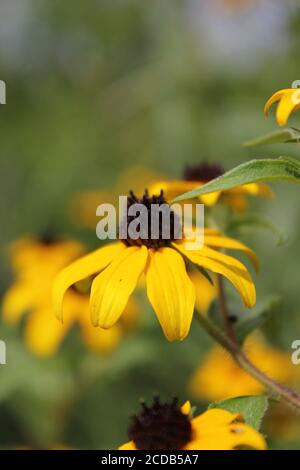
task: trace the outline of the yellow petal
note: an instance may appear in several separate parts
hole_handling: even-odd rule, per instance
[[[260,183],[249,183],[251,184],[242,185],[240,188],[241,192],[243,192],[248,194],[252,196],[259,196],[264,197],[270,199],[274,197],[274,194],[271,188],[267,185]]]
[[[282,126],[286,125],[286,124],[291,113],[293,113],[295,109],[299,104],[299,96],[300,90],[296,89],[292,89],[289,93],[285,94],[281,99],[278,105],[276,112],[276,118],[279,125]]]
[[[201,436],[200,440],[193,439],[188,445],[184,447],[184,450],[235,450],[241,448],[260,450],[266,450],[267,446],[266,442],[262,435],[248,425],[242,423],[228,426],[214,432]]]
[[[186,192],[192,191],[194,189],[202,186],[205,182],[197,181],[174,180],[169,182],[165,181],[157,182],[152,185],[149,192],[153,194],[159,194],[162,189],[166,200],[171,201],[177,196]],[[218,200],[222,192],[214,192],[205,195],[201,195],[199,198],[202,203],[208,206],[213,206]]]
[[[171,248],[163,248],[156,251],[150,250],[150,262],[146,272],[147,294],[160,323],[166,337],[171,341],[185,338],[189,332],[193,314],[195,302],[195,292],[194,287],[187,274],[184,262],[181,255]]]
[[[165,199],[169,201],[173,199],[177,196],[181,194],[192,190],[197,187],[201,186],[201,182],[194,181],[176,180],[171,181],[160,181],[155,183],[150,186],[149,190],[150,194],[159,194],[161,190],[163,190]]]
[[[28,282],[24,282],[20,281],[12,285],[8,290],[4,296],[2,309],[4,321],[11,325],[15,325],[20,319],[25,312],[35,306],[36,298],[40,299],[39,292],[36,292]]]
[[[205,245],[217,248],[222,248],[236,250],[240,251],[246,254],[246,255],[252,263],[256,270],[260,269],[259,268],[259,261],[257,256],[255,252],[242,243],[234,239],[220,235],[216,236],[205,236]]]
[[[253,307],[256,301],[256,292],[254,284],[248,271],[244,265],[234,258],[206,247],[204,247],[198,251],[194,251],[186,250],[183,246],[183,244],[178,243],[173,245],[179,250],[193,263],[211,271],[220,274],[229,279],[239,292],[243,300],[246,307],[249,308]]]
[[[126,248],[124,244],[120,242],[107,245],[75,261],[60,272],[55,279],[53,289],[53,305],[54,311],[58,319],[62,320],[63,316],[63,300],[67,289],[75,283],[103,270],[107,265],[111,263],[114,258]]]
[[[184,414],[189,415],[191,411],[191,403],[188,401],[186,401],[181,407],[181,412]]]
[[[232,450],[241,447],[245,447],[260,450],[266,449],[266,443],[263,437],[255,430],[243,422],[242,416],[238,414],[234,414],[222,409],[211,409],[200,415],[192,420],[193,440],[185,446],[185,450]]]
[[[94,326],[99,326],[103,328],[110,328],[117,321],[127,305],[129,298],[136,286],[140,276],[144,270],[148,256],[148,249],[143,245],[142,247],[130,247],[123,250],[107,268],[95,278],[92,284],[91,295],[91,303],[90,301],[92,322]]]
[[[134,451],[138,450],[135,445],[133,441],[130,441],[126,443],[119,447],[118,450],[136,450]]]
[[[56,353],[61,343],[69,330],[72,323],[72,318],[68,317],[67,321],[62,324],[54,315],[52,309],[48,307],[48,308],[39,309],[32,312],[28,317],[25,328],[25,340],[30,350],[37,355],[43,357],[47,357]]]
[[[289,94],[292,89],[282,89],[273,94],[267,101],[264,107],[264,114],[267,115],[271,106],[276,102],[280,100],[284,95]]]
[[[220,190],[216,192],[214,192],[207,194],[199,196],[200,201],[204,204],[210,207],[216,204],[221,194]],[[201,184],[197,185],[200,186],[200,185]]]
[[[217,408],[212,408],[194,418],[192,421],[193,428],[197,434],[209,433],[213,432],[219,428],[225,427],[235,422],[244,422],[243,417],[238,413],[232,413],[226,410]]]
[[[25,238],[13,242],[10,246],[10,256],[13,269],[18,273],[26,274],[27,275],[32,272],[34,274],[42,265],[46,265],[47,269],[54,271],[57,271],[83,254],[84,250],[83,245],[72,240],[58,241],[52,244],[46,245],[32,238]]]

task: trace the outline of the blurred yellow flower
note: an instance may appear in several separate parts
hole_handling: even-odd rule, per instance
[[[283,402],[273,402],[271,408],[265,417],[264,424],[264,428],[268,436],[273,439],[287,441],[291,441],[296,440],[299,435],[300,429],[299,417],[295,413],[293,409]]]
[[[260,450],[266,450],[266,442],[262,435],[245,423],[243,417],[237,413],[231,413],[222,409],[211,409],[192,419],[191,414],[191,406],[188,401],[180,408],[175,400],[169,404],[160,402],[159,399],[155,399],[153,404],[150,408],[144,404],[141,412],[133,418],[129,430],[131,441],[121,446],[118,450],[232,450],[240,448],[248,448]]]
[[[82,292],[74,286],[67,293],[65,305],[66,320],[63,324],[57,320],[53,312],[51,295],[53,281],[58,272],[69,263],[84,253],[84,246],[72,240],[53,240],[49,238],[40,239],[26,238],[13,243],[10,250],[12,267],[15,274],[15,280],[4,296],[3,307],[3,318],[9,325],[16,325],[25,313],[29,313],[25,323],[25,341],[30,350],[40,356],[48,356],[54,354],[57,350],[72,326],[77,323],[80,327],[82,337],[87,346],[98,352],[107,352],[113,349],[120,341],[122,334],[122,324],[117,324],[109,331],[93,327],[90,321],[89,294]],[[128,323],[137,312],[137,306],[132,299],[124,318],[128,317]]]
[[[210,181],[222,175],[224,171],[220,165],[203,162],[199,164],[187,166],[183,173],[183,177],[181,180],[167,181],[156,181],[150,188],[151,193],[158,193],[162,189],[168,202],[177,196],[201,186]],[[214,206],[219,201],[229,206],[234,210],[238,212],[243,212],[247,206],[246,196],[258,196],[268,198],[273,197],[273,192],[267,185],[260,183],[252,183],[227,190],[214,192],[199,196],[199,200],[208,207]]]
[[[266,116],[267,116],[271,107],[274,103],[279,102],[277,107],[276,114],[276,118],[278,125],[282,127],[286,125],[291,114],[297,111],[300,107],[300,88],[289,88],[287,89],[283,89],[276,92],[269,98],[264,107],[264,112]]]
[[[256,301],[256,293],[254,284],[246,267],[238,260],[219,251],[222,248],[242,251],[257,265],[256,255],[247,247],[234,239],[228,238],[213,230],[205,229],[204,236],[204,246],[198,250],[187,250],[185,240],[163,239],[163,230],[159,230],[160,239],[151,240],[151,224],[149,224],[147,238],[134,240],[130,238],[106,245],[76,261],[59,273],[55,281],[53,293],[53,304],[57,317],[63,319],[63,301],[66,292],[73,284],[90,276],[97,274],[92,283],[91,294],[91,309],[92,323],[103,328],[111,328],[118,320],[122,314],[132,293],[136,287],[141,276],[145,273],[148,298],[157,316],[166,337],[170,340],[182,340],[188,335],[195,305],[195,286],[186,271],[185,261],[192,264],[222,275],[231,281],[240,294],[246,307],[252,307]],[[132,194],[128,201],[133,204],[137,202],[143,203],[150,210],[152,202],[160,205],[166,203],[162,193],[158,196],[150,196],[146,193],[141,201]],[[170,219],[175,214],[170,208]],[[123,221],[128,229],[128,219]],[[174,226],[170,232],[173,236]]]
[[[217,401],[236,396],[247,395],[255,395],[264,393],[264,388],[262,384],[249,375],[235,363],[229,354],[219,346],[215,346],[208,354],[194,374],[191,380],[189,388],[192,395],[196,398],[208,401]],[[268,345],[259,336],[251,335],[245,342],[244,348],[249,358],[258,368],[262,370],[270,377],[282,383],[290,383],[294,381],[298,375],[297,368],[293,365],[289,354]]]
[[[104,203],[113,204],[116,208],[118,205],[118,196],[127,194],[128,187],[135,187],[138,194],[143,193],[145,189],[161,176],[152,170],[140,166],[136,166],[128,169],[122,173],[115,186],[108,190],[101,190],[97,189],[84,191],[74,194],[69,205],[69,209],[72,220],[77,224],[84,227],[95,229],[98,219],[96,215],[96,210],[99,204]]]

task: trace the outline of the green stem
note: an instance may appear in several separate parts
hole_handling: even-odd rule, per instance
[[[236,341],[234,341],[221,331],[205,316],[198,314],[197,317],[201,325],[211,337],[215,340],[230,353],[232,357],[239,366],[261,383],[274,395],[278,396],[285,400],[289,404],[300,410],[300,395],[296,392],[272,379],[265,374],[252,363]]]
[[[226,296],[223,281],[223,277],[220,275],[217,276],[218,293],[221,313],[223,318],[225,331],[226,331],[228,338],[230,338],[231,342],[234,343],[238,344],[233,324],[230,320],[230,316],[226,300]]]

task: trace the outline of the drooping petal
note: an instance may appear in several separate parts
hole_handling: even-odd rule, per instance
[[[242,447],[250,448],[260,450],[266,450],[266,443],[262,435],[248,425],[243,422],[243,418],[239,414],[234,414],[222,409],[211,409],[200,415],[192,420],[193,440],[185,446],[184,450],[233,450]]]
[[[54,282],[53,289],[53,305],[54,311],[58,319],[62,320],[63,316],[63,300],[67,289],[75,283],[103,270],[118,254],[125,250],[125,245],[120,242],[107,245],[77,260],[62,270],[57,276]]]
[[[267,115],[268,115],[269,110],[273,104],[280,100],[286,93],[289,93],[290,89],[282,89],[273,94],[267,101],[264,107],[264,114]]]
[[[108,267],[95,278],[92,284],[91,295],[91,303],[90,301],[92,322],[94,326],[99,326],[103,328],[109,328],[116,323],[125,308],[132,293],[136,286],[140,276],[145,268],[148,256],[148,249],[143,245],[142,247],[129,247],[122,251]]]
[[[294,112],[295,108],[299,105],[299,96],[300,90],[298,89],[291,89],[290,92],[285,94],[281,99],[278,105],[276,112],[276,119],[279,125],[282,126],[286,125],[290,115]]]
[[[167,339],[171,340],[181,340],[185,338],[189,332],[193,314],[195,302],[195,292],[194,287],[187,274],[184,262],[181,255],[171,248],[163,248],[156,251],[150,251],[150,261],[148,265],[146,273],[147,293],[149,300],[152,305]]]
[[[186,250],[183,244],[178,243],[173,245],[180,251],[193,263],[211,271],[222,275],[232,282],[232,283],[240,293],[246,307],[249,308],[253,307],[256,301],[256,292],[254,284],[248,271],[242,263],[234,258],[204,246],[201,250],[195,251]]]
[[[259,261],[257,256],[255,252],[242,243],[234,239],[224,236],[220,235],[216,236],[205,236],[205,244],[211,247],[228,249],[241,251],[246,254],[246,255],[252,263],[255,269],[258,270],[259,268]]]

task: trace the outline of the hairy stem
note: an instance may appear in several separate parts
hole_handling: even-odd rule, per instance
[[[296,392],[272,379],[265,374],[252,363],[241,348],[234,335],[234,339],[229,336],[227,331],[224,333],[213,323],[205,316],[198,314],[197,318],[208,334],[230,353],[232,357],[239,366],[261,383],[269,390],[272,395],[283,399],[298,410],[300,410],[300,395]],[[223,299],[226,302],[225,294]],[[222,313],[224,316],[224,311]],[[227,310],[227,303],[226,308]]]

